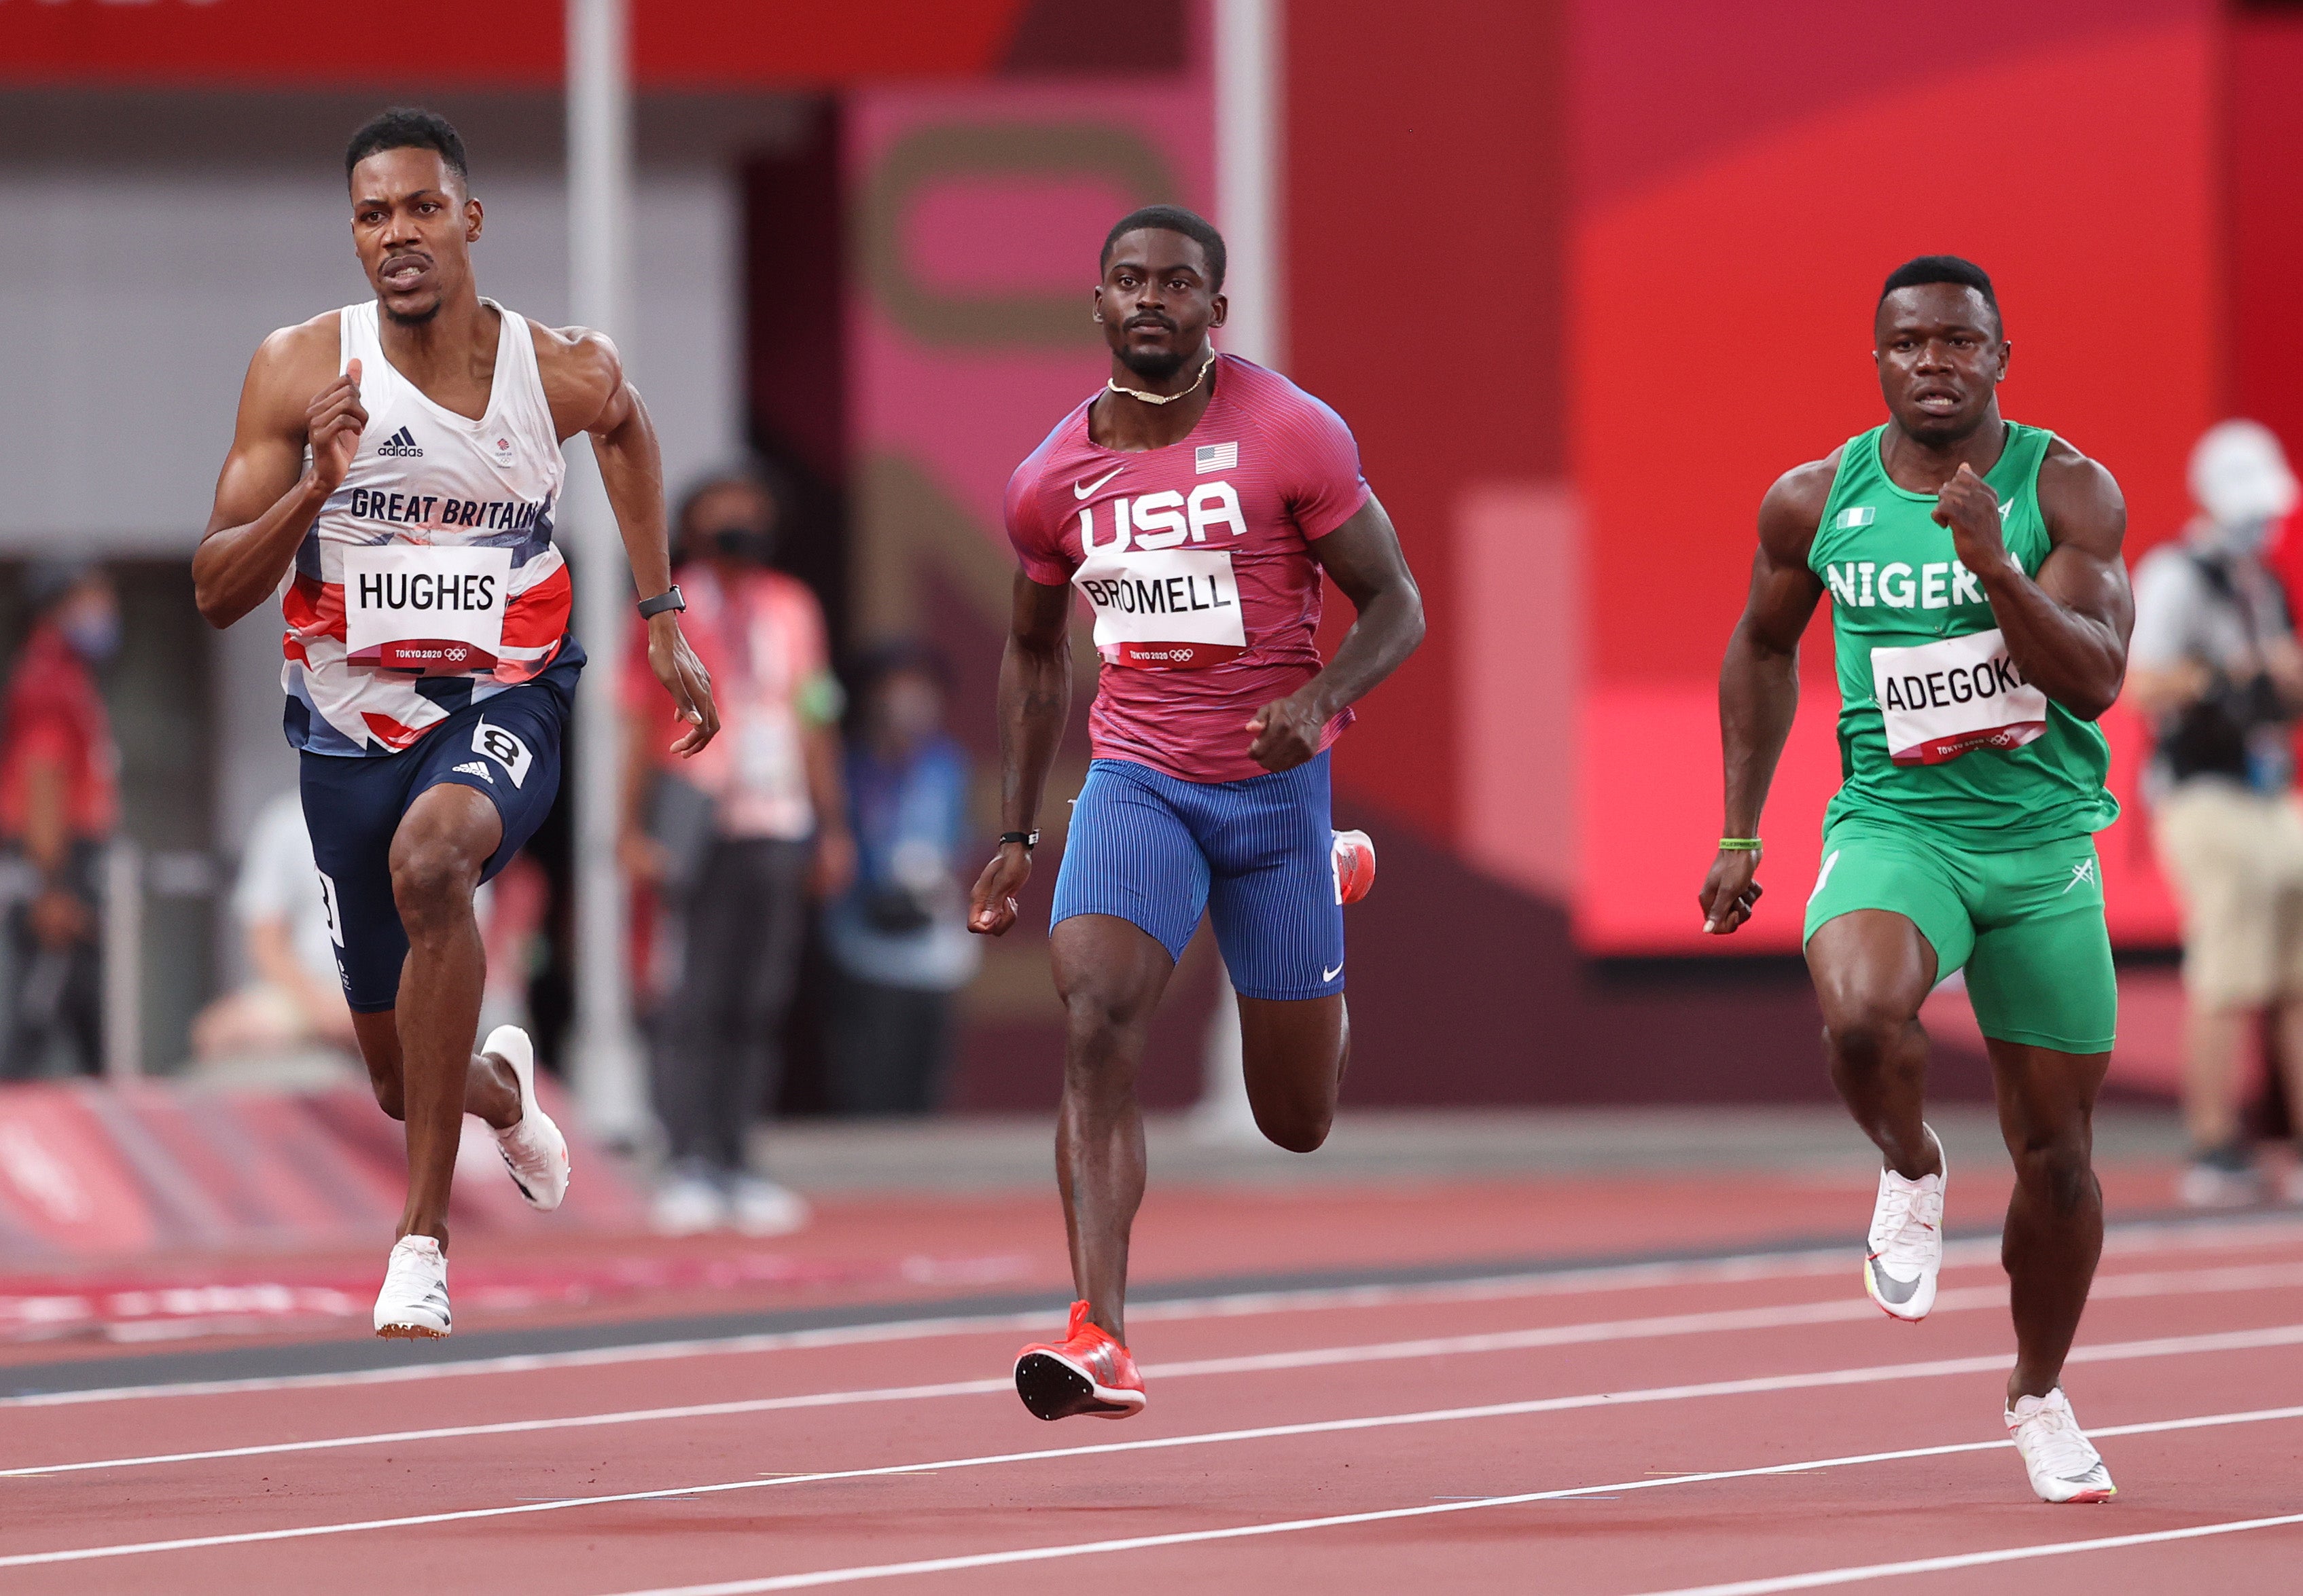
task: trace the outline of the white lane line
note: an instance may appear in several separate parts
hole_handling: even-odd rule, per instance
[[[2281,1526],[2303,1525],[2303,1513],[2224,1522],[2167,1530],[2025,1546],[1700,1586],[1649,1593],[1652,1596],[1751,1596],[1864,1582],[1899,1575],[1953,1570],[2036,1558],[2196,1539]]]
[[[1048,1313],[943,1315],[872,1324],[649,1343],[567,1352],[518,1355],[370,1370],[131,1386],[0,1396],[0,1409],[164,1398],[238,1394],[579,1368],[689,1357],[862,1345],[1050,1327]],[[1708,1260],[1610,1265],[1417,1284],[1242,1291],[1142,1305],[1128,1310],[1131,1322],[1142,1323],[1448,1302],[1502,1300],[1708,1283],[1736,1283],[1836,1274],[1847,1269],[1845,1248],[1765,1251]],[[2253,1223],[2142,1223],[2114,1228],[2105,1238],[2107,1256],[2288,1246],[2303,1239],[2303,1225],[2275,1222]],[[1979,1266],[1996,1262],[1998,1241],[1977,1238],[1946,1245],[1945,1267]]]
[[[1542,1348],[1873,1320],[1879,1313],[1867,1298],[1851,1297],[1824,1302],[1784,1305],[1185,1361],[1143,1366],[1147,1380],[1222,1375],[1532,1349]],[[0,1469],[1,1479],[429,1441],[739,1415],[830,1407],[907,1402],[1006,1392],[1013,1382],[1000,1377],[416,1429]],[[2303,1263],[2138,1273],[2104,1277],[2096,1283],[2095,1300],[2247,1291],[2303,1285]],[[1938,1314],[2000,1307],[2007,1301],[2004,1286],[1958,1288],[1940,1293],[1933,1311]]]
[[[1815,1472],[1831,1468],[2010,1449],[2012,1442],[2003,1440],[1841,1457],[1758,1467],[1467,1499],[1418,1507],[929,1559],[626,1592],[620,1596],[756,1596],[765,1592],[1203,1542],[1441,1515],[1546,1501],[1595,1498],[1691,1483]],[[2105,1428],[2091,1432],[2105,1437],[2303,1417],[2301,1407]],[[2303,1514],[2290,1518],[2266,1519],[2040,1550],[2031,1548],[2014,1555],[2046,1555],[2053,1550],[2088,1550],[2094,1547],[2303,1521]],[[1654,1593],[1649,1596],[1710,1596],[1799,1588],[1796,1583],[1757,1583]],[[1928,1567],[1965,1565],[1935,1559],[1928,1564],[1880,1566],[1886,1572],[1919,1572]],[[1877,1570],[1843,1570],[1850,1577],[1869,1575]],[[1791,1577],[1829,1583],[1811,1575]],[[1997,1554],[1970,1554],[1995,1560]]]
[[[1995,1355],[1534,1399],[1464,1407],[1275,1425],[842,1470],[800,1474],[410,1516],[0,1556],[0,1567],[32,1566],[506,1517],[578,1508],[755,1491],[805,1483],[895,1476],[1021,1463],[1441,1424],[1609,1407],[1624,1407],[1720,1396],[1770,1393],[2004,1371],[2006,1357]],[[2105,1344],[2073,1349],[2070,1363],[2109,1362],[2303,1345],[2303,1323],[2257,1330]]]

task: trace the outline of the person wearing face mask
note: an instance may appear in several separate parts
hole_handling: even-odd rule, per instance
[[[973,977],[981,962],[980,943],[966,929],[966,892],[958,868],[960,849],[969,836],[968,756],[944,728],[947,666],[933,651],[915,645],[891,644],[869,656],[856,675],[861,712],[847,752],[846,777],[859,861],[856,882],[827,911],[824,936],[838,978],[831,1006],[829,1096],[835,1113],[859,1115],[930,1113],[941,1105],[949,1047],[952,995]]]
[[[844,889],[854,867],[835,731],[842,706],[820,605],[806,585],[771,567],[783,499],[770,477],[747,472],[713,478],[691,491],[679,511],[678,584],[687,598],[687,632],[714,685],[726,735],[675,769],[661,756],[662,706],[652,696],[637,636],[627,665],[627,735],[621,857],[633,878],[654,888],[667,908],[668,988],[652,1020],[654,1100],[671,1159],[654,1205],[657,1228],[679,1235],[732,1225],[753,1235],[797,1230],[809,1216],[805,1199],[747,1166],[747,1130],[772,1101],[781,1073],[781,1037],[806,941],[810,895],[830,898]]]
[[[2294,796],[2293,724],[2303,713],[2303,662],[2286,593],[2263,556],[2298,500],[2298,482],[2274,434],[2253,421],[2228,420],[2207,430],[2192,451],[2188,479],[2198,512],[2182,538],[2152,551],[2135,571],[2136,623],[2129,657],[2128,692],[2155,726],[2155,747],[2147,781],[2162,865],[2185,906],[2183,979],[2189,1004],[2183,1110],[2193,1154],[2180,1194],[2191,1205],[2214,1206],[2257,1201],[2264,1189],[2240,1124],[2241,1064],[2264,1014],[2273,1015],[2292,1096],[2303,1084],[2303,811]],[[2287,1198],[2303,1202],[2303,1171],[2289,1175]]]
[[[15,900],[9,916],[13,977],[0,1079],[97,1071],[101,1063],[101,967],[96,878],[98,858],[117,825],[117,752],[93,671],[116,653],[122,634],[117,601],[110,581],[97,567],[42,561],[32,567],[27,584],[36,618],[5,689],[4,729],[0,729],[0,836],[15,863]]]

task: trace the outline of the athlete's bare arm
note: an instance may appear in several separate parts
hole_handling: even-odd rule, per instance
[[[1773,776],[1795,717],[1799,695],[1798,644],[1825,590],[1807,561],[1838,466],[1838,451],[1827,458],[1798,466],[1779,478],[1761,501],[1758,542],[1745,609],[1729,641],[1722,668],[1719,692],[1725,796],[1724,837],[1755,838]],[[1750,917],[1762,891],[1754,878],[1761,859],[1759,850],[1720,850],[1699,894],[1706,933],[1729,935]]]
[[[1043,585],[1019,570],[1013,585],[1011,631],[1003,652],[998,693],[1001,767],[1001,831],[1029,832],[1035,825],[1047,777],[1068,718],[1071,686],[1068,623],[1073,596],[1071,587]],[[973,886],[968,926],[972,932],[1000,936],[1016,922],[1016,895],[1029,879],[1032,856],[1023,844],[1003,844]]]
[[[1965,464],[1941,491],[1934,519],[1952,529],[1958,558],[1978,579],[2008,645],[2010,658],[2030,683],[2073,714],[2092,721],[2108,710],[2120,693],[2133,622],[2132,594],[2122,553],[2125,522],[2123,497],[2107,469],[2056,439],[2038,470],[2037,496],[2053,546],[2034,581],[2005,549],[1995,493]]]
[[[237,414],[234,438],[218,480],[212,513],[193,560],[197,607],[212,626],[227,627],[249,613],[276,589],[329,494],[342,483],[367,419],[359,399],[358,363],[340,374],[337,313],[331,312],[296,327],[280,329],[266,338],[251,360]],[[313,457],[308,466],[303,458],[308,439]]]
[[[588,433],[640,597],[653,597],[669,589],[671,575],[660,445],[643,401],[623,374],[619,353],[607,336],[584,328],[549,329],[530,322],[542,382],[557,434],[563,441],[579,433]],[[707,745],[721,727],[708,674],[683,636],[676,610],[654,614],[648,621],[648,662],[689,727],[671,746],[671,752],[688,758]]]
[[[1251,757],[1275,773],[1300,766],[1317,755],[1322,729],[1337,714],[1374,689],[1413,653],[1426,633],[1421,593],[1406,564],[1394,526],[1379,502],[1371,496],[1349,519],[1309,546],[1314,556],[1356,609],[1355,621],[1328,665],[1292,695],[1261,707],[1247,724]]]

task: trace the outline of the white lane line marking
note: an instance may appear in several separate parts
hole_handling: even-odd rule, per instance
[[[0,1567],[30,1566],[470,1521],[675,1497],[724,1494],[803,1483],[850,1480],[1309,1435],[1347,1432],[1608,1407],[1624,1407],[1717,1396],[1770,1393],[2004,1371],[2004,1355],[1988,1356],[1543,1399],[1465,1407],[1286,1424],[762,1478],[403,1516],[0,1556]],[[2075,1348],[2069,1363],[2105,1362],[2303,1345],[2303,1323],[2264,1329]]]
[[[930,1559],[627,1592],[620,1596],[755,1596],[763,1592],[1257,1536],[1566,1499],[1618,1499],[1624,1493],[1681,1484],[1821,1471],[1831,1468],[2009,1449],[2012,1442],[2004,1440],[1850,1456],[1753,1468],[1448,1501],[1427,1506]],[[2101,1429],[2092,1433],[2106,1437],[2303,1416],[2302,1407]],[[1799,1588],[1795,1583],[1759,1583],[1649,1594],[1653,1596],[1710,1596]],[[2085,1550],[2102,1545],[2224,1532],[2221,1525],[2070,1545],[2060,1550]],[[2303,1514],[2288,1518],[2246,1521],[2230,1528],[2251,1528],[2303,1521]],[[1887,1572],[1919,1572],[1928,1566],[1965,1566],[1932,1560],[1930,1565],[1881,1566]],[[1862,1577],[1876,1570],[1833,1571]],[[2048,1555],[2037,1549],[2014,1555]],[[1999,1554],[1971,1554],[1992,1559]]]
[[[1320,1367],[1848,1322],[1870,1322],[1879,1312],[1865,1297],[1818,1302],[1540,1327],[1523,1330],[1144,1365],[1146,1379],[1169,1379]],[[749,1415],[829,1407],[913,1401],[1006,1392],[1013,1382],[1003,1377],[745,1399],[372,1433],[0,1469],[0,1479],[427,1441]],[[2303,1285],[2303,1263],[2137,1273],[2103,1277],[2096,1284],[2094,1300],[2243,1291]],[[2000,1307],[2007,1301],[2004,1286],[1959,1288],[1940,1293],[1933,1311],[1938,1314]]]
[[[2223,1535],[2273,1527],[2303,1525],[2303,1513],[2284,1516],[2216,1523],[2169,1530],[2026,1546],[1701,1586],[1649,1593],[1653,1596],[1751,1596],[1862,1582],[1891,1576],[1960,1569],[2014,1561]]]
[[[0,1409],[176,1397],[228,1395],[579,1368],[689,1357],[862,1345],[1047,1327],[1047,1313],[952,1315],[873,1324],[650,1343],[561,1353],[531,1354],[338,1373],[153,1384],[0,1397]],[[1734,1283],[1835,1274],[1844,1269],[1844,1248],[1765,1251],[1708,1260],[1607,1265],[1531,1273],[1508,1273],[1427,1284],[1295,1289],[1229,1293],[1143,1305],[1128,1310],[1132,1322],[1155,1322],[1446,1302],[1503,1300],[1712,1282]],[[2117,1228],[2105,1236],[2106,1256],[2287,1246],[2303,1239],[2303,1224],[2276,1223],[2143,1223]],[[1944,1249],[1945,1268],[1994,1264],[1999,1246],[1995,1238],[1950,1242]]]

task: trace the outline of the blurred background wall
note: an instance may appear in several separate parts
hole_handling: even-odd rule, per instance
[[[1789,1099],[1825,1094],[1794,929],[1835,768],[1827,641],[1806,651],[1807,700],[1768,819],[1770,901],[1733,945],[1700,943],[1691,901],[1718,824],[1712,675],[1742,596],[1754,507],[1770,479],[1877,420],[1868,323],[1879,277],[1913,253],[1967,253],[1995,273],[2017,351],[2006,407],[2105,459],[2128,490],[2133,556],[2181,526],[2184,453],[2208,421],[2251,413],[2303,449],[2303,7],[2193,0],[1953,0],[1928,14],[1801,0],[1758,12],[1680,0],[1532,0],[1522,6],[1292,0],[1279,76],[1282,365],[1346,416],[1426,590],[1432,635],[1338,750],[1338,821],[1377,832],[1384,883],[1354,915],[1354,1099],[1378,1103]],[[634,0],[641,180],[630,363],[662,427],[673,487],[749,447],[785,467],[801,504],[783,563],[818,590],[844,651],[900,634],[936,643],[957,665],[956,726],[991,780],[990,706],[1008,570],[997,511],[1007,473],[1102,374],[1085,300],[1103,228],[1152,197],[1216,211],[1210,4],[1147,0],[1116,18],[1063,0],[861,0],[814,15],[696,0]],[[489,223],[477,256],[484,291],[544,320],[565,315],[560,7],[549,0],[410,0],[385,20],[277,0],[0,3],[1,553],[76,553],[121,563],[132,641],[105,683],[129,765],[126,827],[147,851],[145,1058],[172,1066],[196,1003],[234,972],[217,900],[256,807],[293,778],[277,729],[276,635],[254,619],[218,639],[191,618],[183,563],[203,522],[246,357],[266,330],[362,295],[342,217],[341,140],[380,103],[430,103],[464,129]],[[1019,931],[969,988],[958,1106],[1051,1104],[1058,1053],[1043,936]],[[2130,816],[2103,840],[2116,935],[2146,965],[2174,929],[2133,802],[2138,729],[2115,711],[2116,780]],[[1205,948],[1186,958],[1149,1071],[1153,1103],[1190,1099],[1216,973]],[[1076,729],[1046,817],[1054,830],[1086,758]],[[1980,1064],[1952,1048],[1945,1084],[1977,1090]],[[1042,923],[1058,853],[1048,848],[1033,889]]]

